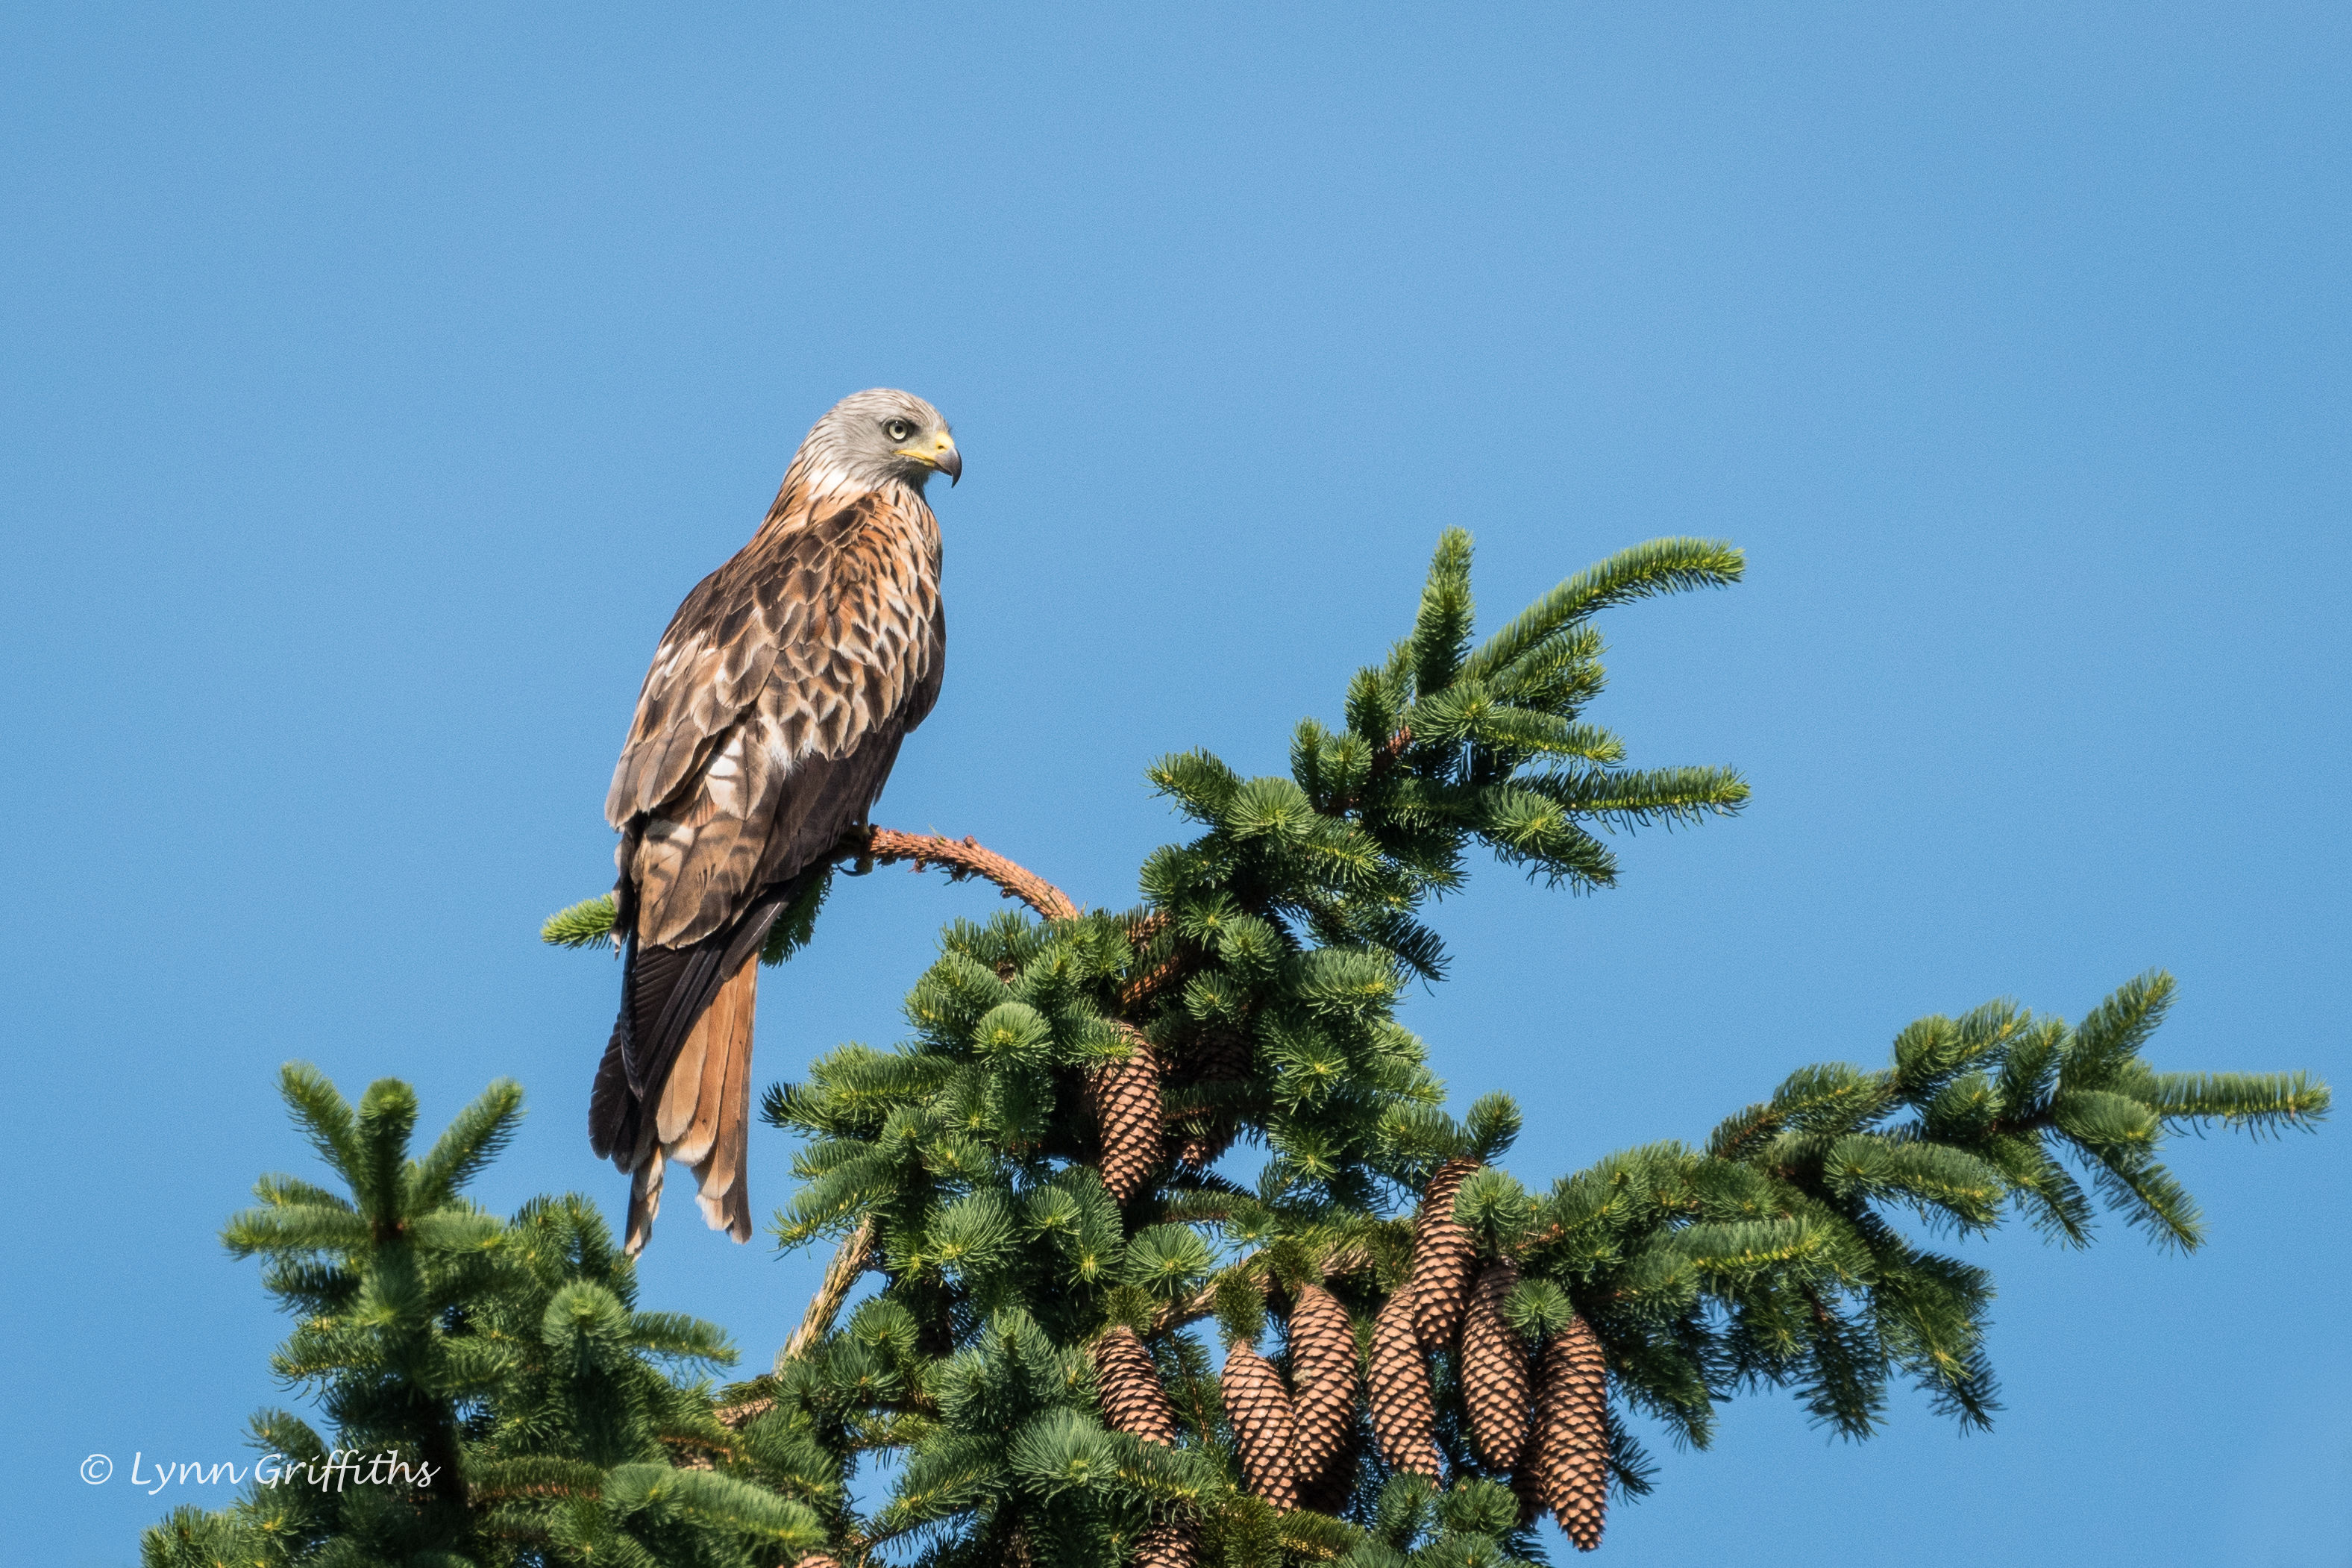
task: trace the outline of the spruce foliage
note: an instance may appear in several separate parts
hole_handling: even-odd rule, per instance
[[[148,1562],[851,1564],[1429,1568],[1544,1562],[1546,1512],[1583,1549],[1600,1544],[1607,1503],[1652,1485],[1629,1415],[1704,1447],[1723,1400],[1782,1388],[1842,1436],[1875,1431],[1899,1380],[1965,1426],[1986,1426],[1999,1405],[1983,1339],[1990,1278],[1940,1246],[2017,1219],[2077,1247],[2105,1212],[2183,1251],[2202,1239],[2197,1207],[2159,1160],[2167,1134],[2215,1123],[2262,1132],[2315,1122],[2329,1094],[2303,1077],[2160,1073],[2141,1055],[2173,994],[2168,975],[2140,976],[2074,1024],[2000,1003],[1905,1028],[1884,1066],[1806,1066],[1696,1144],[1653,1142],[1532,1190],[1502,1166],[1521,1122],[1508,1096],[1486,1094],[1456,1119],[1397,1006],[1407,985],[1444,978],[1447,955],[1424,917],[1481,850],[1545,885],[1591,892],[1615,882],[1610,835],[1736,814],[1748,786],[1723,767],[1632,768],[1621,741],[1583,716],[1604,685],[1596,615],[1636,598],[1737,583],[1742,557],[1716,541],[1653,541],[1572,577],[1483,640],[1475,636],[1468,536],[1442,538],[1408,636],[1349,683],[1337,723],[1300,722],[1284,774],[1249,778],[1202,751],[1161,758],[1149,776],[1193,829],[1145,860],[1136,907],[954,922],[907,998],[904,1042],[839,1047],[764,1096],[764,1119],[800,1138],[780,1245],[832,1244],[876,1285],[843,1316],[831,1297],[774,1370],[719,1393],[674,1373],[727,1361],[715,1330],[634,1311],[629,1268],[583,1200],[541,1201],[503,1225],[455,1195],[512,1126],[516,1091],[496,1085],[421,1162],[405,1158],[414,1100],[379,1083],[354,1114],[313,1075],[289,1068],[287,1096],[351,1196],[269,1177],[227,1234],[300,1321],[278,1370],[320,1394],[342,1442],[446,1454],[454,1484],[431,1497],[255,1495],[221,1515],[177,1514],[148,1537]],[[591,900],[550,920],[546,941],[578,947],[609,939],[611,901]],[[289,1415],[265,1413],[257,1436],[289,1453],[321,1445]],[[778,962],[811,936],[816,895],[763,957]]]
[[[2080,1246],[2102,1204],[2176,1247],[2198,1242],[2196,1209],[2157,1159],[2165,1131],[2210,1121],[2281,1127],[2319,1115],[2326,1092],[2300,1079],[2158,1074],[2137,1055],[2172,993],[2168,976],[2138,978],[2075,1026],[2000,1004],[1904,1030],[1887,1067],[1811,1066],[1723,1123],[1703,1149],[1667,1142],[1617,1153],[1536,1194],[1496,1165],[1519,1127],[1507,1097],[1486,1096],[1457,1122],[1394,1009],[1405,985],[1445,973],[1427,902],[1461,888],[1474,849],[1571,890],[1607,888],[1618,873],[1604,834],[1736,813],[1748,789],[1727,768],[1631,769],[1622,742],[1581,716],[1603,685],[1594,614],[1637,597],[1737,582],[1741,556],[1713,541],[1654,541],[1571,578],[1484,641],[1474,638],[1468,539],[1442,540],[1410,635],[1349,684],[1341,725],[1299,724],[1286,776],[1249,778],[1200,751],[1162,759],[1150,777],[1199,830],[1144,863],[1140,906],[1045,923],[1012,914],[952,925],[906,1006],[913,1036],[894,1050],[845,1046],[767,1097],[766,1119],[806,1139],[777,1234],[787,1247],[867,1230],[884,1283],[861,1313],[904,1313],[909,1391],[944,1373],[1037,1390],[1022,1400],[877,1401],[868,1417],[907,1464],[897,1491],[844,1551],[909,1535],[899,1556],[924,1563],[1110,1563],[1147,1520],[1192,1528],[1202,1563],[1339,1556],[1352,1563],[1529,1561],[1543,1458],[1530,1445],[1518,1477],[1486,1463],[1471,1439],[1458,1328],[1472,1278],[1496,1262],[1517,1275],[1481,1327],[1484,1390],[1504,1331],[1519,1332],[1528,1365],[1561,1334],[1605,1352],[1612,1408],[1576,1415],[1595,1424],[1620,1492],[1646,1490],[1650,1468],[1619,1417],[1635,1411],[1703,1447],[1719,1402],[1748,1387],[1790,1387],[1825,1425],[1853,1437],[1874,1431],[1899,1377],[1968,1426],[1987,1423],[1998,1402],[1981,1338],[1990,1279],[1914,1236],[1986,1232],[2011,1213]],[[1370,1416],[1429,1398],[1446,1485],[1416,1480],[1418,1442],[1359,1441],[1331,1512],[1271,1510],[1261,1448],[1266,1362],[1298,1384],[1286,1321],[1304,1291],[1327,1289],[1351,1314],[1369,1373]],[[1172,1447],[1142,1445],[1106,1427],[1077,1352],[1122,1327],[1152,1350],[1181,1427]],[[1163,1133],[1139,1184],[1131,1103],[1088,1093],[1139,1034],[1158,1064]],[[1181,1154],[1218,1118],[1265,1150],[1246,1187]],[[1222,1398],[1194,1323],[1212,1318],[1249,1392]],[[1382,1307],[1408,1290],[1420,1296],[1384,1341]],[[1598,1512],[1577,1514],[1577,1543],[1598,1542]],[[1059,1456],[1047,1487],[1034,1456]]]
[[[372,1085],[355,1110],[315,1069],[293,1064],[281,1076],[283,1097],[343,1191],[268,1175],[255,1188],[259,1205],[232,1218],[223,1236],[233,1254],[265,1259],[265,1285],[298,1325],[272,1360],[280,1381],[314,1396],[332,1425],[333,1444],[287,1411],[265,1410],[252,1419],[254,1444],[302,1468],[273,1462],[226,1510],[178,1510],[143,1537],[146,1568],[211,1568],[217,1564],[405,1564],[415,1568],[579,1563],[752,1568],[820,1542],[828,1529],[819,1511],[772,1487],[742,1440],[716,1419],[709,1379],[683,1382],[677,1373],[735,1360],[720,1331],[688,1317],[635,1311],[634,1271],[590,1204],[576,1196],[536,1199],[506,1222],[463,1199],[459,1191],[511,1137],[522,1104],[519,1086],[501,1080],[463,1110],[421,1160],[408,1155],[418,1107],[408,1086],[389,1079]],[[409,1468],[388,1480],[389,1468],[329,1474],[332,1455],[398,1455]]]

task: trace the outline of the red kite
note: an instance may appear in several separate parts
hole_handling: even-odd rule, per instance
[[[620,834],[614,933],[625,951],[620,1014],[594,1080],[590,1117],[591,1147],[633,1176],[625,1247],[641,1250],[658,1208],[666,1162],[691,1168],[705,1220],[743,1242],[752,1229],[745,1172],[757,956],[777,919],[825,872],[847,829],[865,824],[905,738],[932,709],[942,681],[945,636],[938,526],[923,493],[932,473],[960,479],[961,460],[946,421],[925,401],[900,391],[869,390],[845,399],[814,425],[794,457],[767,518],[749,542],[688,595],[657,646],[611,787],[605,816]]]

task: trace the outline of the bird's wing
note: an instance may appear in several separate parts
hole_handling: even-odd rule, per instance
[[[877,795],[902,740],[935,699],[944,658],[935,526],[919,500],[885,491],[856,496],[815,515],[780,515],[689,595],[659,644],[607,801],[607,818],[624,830],[624,880],[633,885],[635,932],[641,943],[676,949],[729,928],[763,889],[792,878],[825,855]]]

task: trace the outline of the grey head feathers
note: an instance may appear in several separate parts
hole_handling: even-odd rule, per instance
[[[883,388],[860,392],[844,399],[816,422],[804,440],[796,460],[839,475],[858,489],[876,489],[895,479],[920,494],[932,473],[947,472],[952,484],[961,475],[961,457],[946,419],[927,401],[903,391]]]

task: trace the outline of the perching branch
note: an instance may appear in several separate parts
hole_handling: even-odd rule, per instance
[[[1006,896],[1021,899],[1045,920],[1076,918],[1079,908],[1056,887],[1009,859],[983,847],[969,836],[960,841],[935,835],[917,835],[887,828],[854,829],[837,845],[833,859],[856,859],[862,867],[911,861],[918,872],[935,865],[947,868],[953,881],[977,875],[999,887]],[[542,926],[541,940],[551,945],[579,947],[619,942],[614,928],[616,906],[613,895],[608,894],[573,905],[549,917]]]
[[[882,864],[912,861],[918,873],[935,864],[946,868],[954,881],[976,875],[994,884],[1008,897],[1019,898],[1047,921],[1076,918],[1079,908],[1057,888],[1013,861],[981,846],[969,835],[960,841],[935,835],[919,835],[877,827],[859,844],[854,835],[845,841],[845,853],[856,855],[862,861]]]

